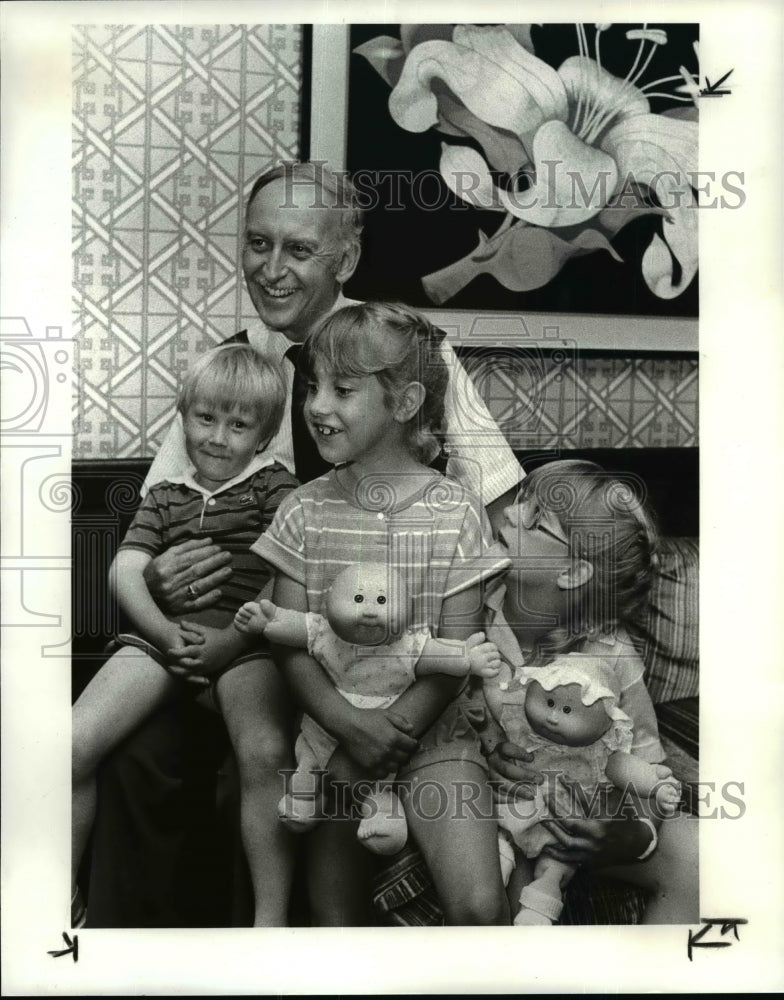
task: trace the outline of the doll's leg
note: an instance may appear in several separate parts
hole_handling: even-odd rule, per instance
[[[292,764],[290,728],[293,710],[281,676],[270,659],[261,659],[239,663],[218,678],[217,697],[237,759],[240,781],[240,805],[242,837],[251,877],[255,901],[254,926],[286,926],[293,867],[293,846],[289,833],[278,823],[276,808],[282,785],[282,772]]]
[[[520,909],[513,921],[514,925],[549,925],[557,920],[563,908],[563,891],[575,872],[576,866],[563,863],[543,854],[537,859],[533,872],[533,881],[523,887],[519,897]]]
[[[680,813],[663,821],[659,828],[659,841],[656,849],[646,861],[601,869],[609,876],[633,883],[651,891],[652,895],[641,922],[645,924],[686,924],[699,922],[699,887],[698,864],[699,860],[698,819]]]
[[[337,742],[307,715],[303,717],[301,730],[295,745],[296,769],[289,779],[286,792],[277,806],[279,819],[292,833],[303,833],[309,831],[324,818],[324,803],[323,780],[327,765],[334,751]]]
[[[362,819],[357,832],[357,836],[364,846],[374,853],[382,855],[393,855],[402,850],[406,843],[408,835],[408,829],[402,805],[387,777],[386,782],[378,784],[375,789],[366,796],[361,804]]]
[[[446,760],[418,767],[405,777],[409,789],[404,801],[409,828],[427,863],[448,925],[508,925],[510,921],[508,904],[501,875],[497,829],[490,789],[483,766],[468,760]]]

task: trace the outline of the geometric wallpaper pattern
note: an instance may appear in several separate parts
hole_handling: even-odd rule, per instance
[[[172,418],[178,377],[204,350],[235,332],[255,317],[239,273],[241,208],[255,176],[275,163],[299,157],[302,26],[288,25],[87,25],[73,29],[73,319],[79,389],[74,410],[74,459],[153,456]],[[697,445],[698,362],[690,358],[597,357],[543,358],[533,365],[485,349],[462,357],[500,426],[518,447],[688,447]]]
[[[696,447],[698,443],[698,361],[689,357],[630,357],[568,356],[525,359],[522,363],[511,354],[498,355],[468,352],[463,355],[463,362],[500,427],[517,448],[573,448]]]
[[[89,25],[73,29],[73,236],[74,331],[80,388],[75,415],[74,458],[146,456],[154,453],[171,418],[178,374],[209,346],[234,333],[255,315],[239,277],[240,224],[245,197],[256,175],[278,161],[296,159],[299,152],[299,96],[301,88],[301,25]]]

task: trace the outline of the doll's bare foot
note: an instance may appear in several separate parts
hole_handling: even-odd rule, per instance
[[[357,839],[373,853],[384,855],[392,855],[402,850],[406,843],[408,835],[407,825],[400,801],[391,789],[383,789],[368,796],[362,804],[361,809],[363,816],[357,832]]]

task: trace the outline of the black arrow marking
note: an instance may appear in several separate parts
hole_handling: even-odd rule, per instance
[[[719,89],[723,83],[727,80],[734,70],[732,69],[719,79],[716,83],[712,84],[706,74],[706,87],[700,90],[700,97],[716,97],[731,94],[731,90],[727,89]]]
[[[78,935],[74,935],[73,942],[66,932],[63,932],[62,936],[65,942],[68,947],[61,950],[52,950],[48,951],[49,955],[55,958],[61,957],[65,955],[72,954],[74,963],[78,961]]]

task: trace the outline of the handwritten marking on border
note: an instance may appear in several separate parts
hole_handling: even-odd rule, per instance
[[[706,925],[694,934],[690,929],[688,935],[687,952],[689,961],[693,961],[693,948],[723,948],[732,946],[733,941],[707,941],[703,940],[713,926],[719,926],[722,938],[732,929],[735,940],[739,941],[738,926],[748,924],[747,920],[743,918],[701,918],[701,923]]]
[[[77,963],[79,954],[78,943],[78,935],[74,934],[73,941],[66,932],[62,932],[62,936],[67,946],[65,949],[48,951],[49,955],[55,958],[58,958],[69,954],[73,954],[73,961]]]

